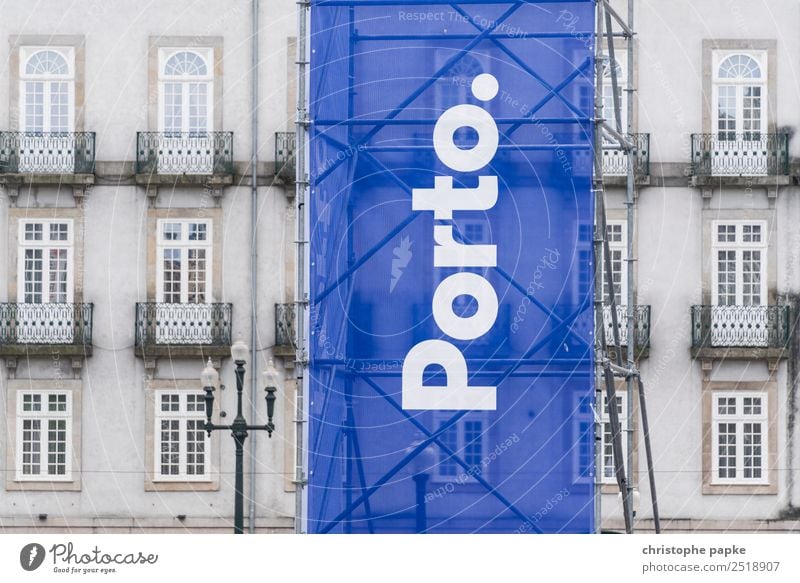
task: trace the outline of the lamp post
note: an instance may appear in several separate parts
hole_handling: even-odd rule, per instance
[[[219,377],[210,360],[201,374],[201,379],[205,393],[205,407],[207,420],[204,427],[209,436],[216,430],[230,430],[236,446],[235,461],[235,491],[234,534],[244,534],[244,496],[243,492],[244,474],[243,466],[244,444],[250,430],[266,430],[270,439],[275,427],[273,421],[278,375],[271,359],[262,375],[266,385],[265,394],[268,421],[266,425],[249,425],[243,416],[242,403],[246,359],[249,352],[247,345],[239,339],[231,348],[231,355],[236,366],[237,413],[232,425],[221,425],[212,423],[214,393]]]
[[[415,533],[420,534],[424,533],[427,529],[427,512],[425,496],[427,483],[429,479],[431,469],[436,465],[436,455],[430,445],[415,455],[409,465],[415,486]],[[407,454],[412,452],[419,446],[422,441],[421,434],[406,450]]]

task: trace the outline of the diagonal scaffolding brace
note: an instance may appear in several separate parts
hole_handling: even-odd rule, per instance
[[[595,218],[594,255],[595,259],[595,315],[597,370],[596,412],[607,406],[611,429],[614,475],[622,497],[626,533],[633,533],[635,528],[633,502],[633,445],[635,436],[633,429],[633,391],[638,389],[639,407],[646,454],[655,533],[661,533],[649,426],[643,381],[635,364],[636,345],[633,283],[634,279],[633,236],[635,225],[635,203],[634,146],[627,136],[633,135],[633,76],[631,72],[634,56],[633,50],[634,22],[633,0],[628,0],[628,18],[626,23],[606,0],[597,2],[595,112],[596,123],[594,164]],[[623,365],[610,249],[607,232],[602,156],[604,135],[610,136],[627,155],[626,205],[627,209],[627,289],[626,306],[627,330],[626,361]],[[622,36],[627,44],[627,128],[623,128],[614,39]],[[595,418],[595,457],[596,463],[595,522],[599,532],[601,528],[601,497],[603,453],[600,449],[600,435],[603,430],[599,414]],[[626,383],[627,455],[623,453],[620,417],[616,404],[616,388],[615,377],[623,377]],[[604,117],[605,103],[603,87],[605,62],[606,58],[611,79],[613,116],[612,125]],[[612,340],[615,350],[613,362],[609,355],[603,312],[606,307],[610,311]],[[613,29],[615,22],[622,31],[620,35]],[[605,405],[603,401],[603,386],[605,390]]]

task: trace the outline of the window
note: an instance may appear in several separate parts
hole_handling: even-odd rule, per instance
[[[576,294],[577,292],[576,304],[580,305],[587,301],[591,304],[593,296],[594,275],[593,252],[593,234],[594,230],[592,225],[582,224],[578,226],[577,240],[578,260],[580,268],[575,279],[577,285]]]
[[[212,49],[159,49],[159,131],[179,137],[185,133],[203,136],[212,129],[213,101],[213,78]]]
[[[456,242],[471,245],[490,245],[490,231],[488,221],[476,221],[458,220],[453,225],[453,238]],[[474,297],[469,295],[462,295],[455,298],[453,302],[453,308],[455,313],[464,317],[472,316],[478,307]],[[439,283],[455,273],[474,273],[486,276],[489,268],[477,267],[444,267],[437,270]],[[480,342],[480,338],[472,342]]]
[[[158,245],[157,252],[158,262],[157,301],[161,303],[189,303],[196,304],[211,303],[212,237],[211,220],[194,220],[164,219],[158,221]]]
[[[766,304],[767,225],[765,221],[714,221],[712,225],[714,267],[713,294],[713,304],[720,306],[761,306]]]
[[[747,140],[759,140],[764,129],[766,117],[766,57],[764,53],[753,54],[725,51],[718,51],[713,55],[716,64],[714,83],[714,98],[716,119],[715,128],[718,139],[722,141]]]
[[[616,59],[612,64],[608,55],[603,55],[603,117],[610,126],[616,129],[616,119],[614,107],[614,96],[612,78],[612,70],[616,73],[617,83],[617,99],[620,105],[620,109],[622,128],[622,133],[627,133],[627,94],[625,90],[627,83],[627,73],[625,65],[626,57],[622,49],[615,52]]]
[[[24,47],[21,52],[20,65],[21,131],[32,133],[43,133],[47,132],[60,133],[73,131],[74,117],[74,48],[44,48]]]
[[[16,478],[20,481],[30,480],[65,481],[72,480],[71,454],[72,432],[72,412],[71,393],[64,391],[18,391],[17,395]]]
[[[626,225],[622,222],[613,222],[609,221],[606,226],[607,228],[607,239],[609,243],[610,251],[612,279],[612,284],[610,287],[606,277],[606,273],[605,262],[603,265],[602,275],[604,283],[604,287],[605,301],[610,304],[612,288],[616,306],[624,305],[627,300],[627,265],[626,261],[627,249],[627,244],[625,235],[626,231]]]
[[[602,483],[616,484],[616,479],[613,452],[612,431],[608,406],[608,399],[604,393],[603,404],[601,445],[602,463]],[[627,393],[617,388],[616,395],[616,399],[617,411],[619,416],[622,446],[624,459],[627,459],[627,442],[626,433],[628,428],[627,409]]]
[[[210,476],[209,459],[209,450],[210,440],[204,428],[205,420],[205,408],[203,394],[199,392],[181,391],[155,391],[155,464],[154,471],[155,481],[208,481]]]
[[[712,404],[712,484],[768,484],[767,459],[767,394],[762,392],[720,392],[713,393]]]
[[[471,413],[466,415],[442,433],[440,437],[441,442],[451,450],[466,463],[470,471],[466,470],[441,448],[435,448],[439,457],[437,465],[434,469],[434,479],[442,481],[468,481],[473,479],[471,475],[483,473],[485,469],[484,460],[488,454],[486,435],[488,428],[488,419],[484,413]],[[434,426],[437,430],[452,417],[453,412],[434,413]]]
[[[60,220],[23,220],[19,222],[20,228],[19,239],[20,243],[18,265],[18,297],[24,304],[71,303],[73,296],[73,223],[70,218]]]

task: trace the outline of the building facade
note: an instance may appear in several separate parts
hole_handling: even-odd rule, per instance
[[[291,133],[295,122],[294,63],[295,5],[288,2],[262,4],[257,18],[258,65],[254,67],[252,2],[184,1],[141,8],[86,1],[64,15],[57,1],[7,7],[0,28],[0,180],[2,199],[0,206],[0,356],[2,362],[0,531],[105,532],[230,531],[234,519],[234,443],[226,431],[207,436],[200,374],[209,359],[220,374],[213,419],[230,424],[236,412],[236,387],[229,347],[238,338],[255,347],[247,366],[245,413],[251,423],[267,423],[261,371],[271,358],[280,372],[274,436],[252,431],[246,447],[246,524],[257,532],[292,530],[294,517],[293,374],[292,320],[294,293],[294,171],[291,165]],[[258,91],[255,127],[252,86],[256,75]],[[257,262],[255,288],[250,275],[253,253]]]
[[[793,2],[744,2],[717,0],[703,3],[635,1],[634,63],[627,65],[623,39],[617,39],[617,64],[623,89],[632,74],[634,93],[620,92],[621,100],[632,99],[636,173],[634,251],[636,277],[630,283],[625,276],[625,189],[619,186],[628,164],[612,146],[603,152],[610,241],[617,299],[624,305],[628,286],[633,284],[636,301],[637,361],[647,393],[657,487],[663,528],[668,531],[750,531],[798,529],[799,463],[797,435],[797,294],[800,289],[797,251],[797,145],[793,137],[797,121],[798,100],[796,66],[800,45],[787,29],[800,19],[800,10]],[[643,444],[636,420],[634,488],[640,490],[639,529],[653,528]],[[622,523],[615,485],[603,497],[605,526],[618,529]],[[605,480],[614,484],[609,445],[603,439]],[[613,94],[609,74],[603,84],[607,104]],[[613,3],[620,14],[627,15],[627,1]]]
[[[252,3],[178,0],[141,11],[134,5],[112,8],[87,0],[81,10],[55,19],[60,3],[43,0],[30,9],[21,2],[0,21],[0,190],[0,338],[0,467],[3,471],[0,528],[3,532],[229,531],[233,516],[233,442],[224,431],[205,436],[200,372],[209,358],[220,373],[215,422],[232,419],[236,393],[229,345],[239,337],[251,344],[254,305],[257,362],[247,362],[248,375],[273,359],[282,377],[273,438],[255,434],[255,456],[246,461],[254,477],[253,527],[258,533],[293,529],[295,505],[293,298],[295,277],[292,144],[295,115],[296,5],[285,0],[261,6],[259,17],[256,215],[252,214]],[[793,33],[800,7],[790,0],[755,3],[733,0],[653,2],[637,0],[633,63],[626,59],[624,39],[617,39],[616,63],[607,62],[602,91],[609,105],[613,94],[609,72],[614,66],[623,89],[630,77],[635,92],[620,91],[621,101],[633,100],[636,190],[635,229],[627,233],[624,179],[628,161],[609,143],[603,151],[614,291],[618,303],[623,347],[627,344],[624,303],[630,285],[635,295],[636,362],[646,387],[662,526],[667,531],[782,531],[800,529],[800,446],[797,429],[798,341],[795,323],[800,312],[800,246],[797,125],[800,42]],[[608,413],[602,412],[602,505],[605,528],[621,529],[622,521],[613,474]],[[644,449],[634,397],[634,453],[638,530],[652,530]],[[491,443],[475,420],[453,429],[452,447],[478,463]],[[432,482],[431,493],[461,476],[445,458]],[[256,224],[257,294],[251,288],[251,224]],[[576,416],[577,433],[590,430],[593,416],[589,409]],[[261,384],[254,411],[265,422]],[[628,394],[620,392],[617,408],[625,416]],[[635,259],[634,280],[626,278],[626,260]],[[627,0],[613,1],[620,15],[627,12]],[[634,238],[634,257],[627,257],[627,236]],[[589,451],[575,465],[588,468]],[[475,75],[480,63],[458,74]],[[463,88],[449,83],[441,93]]]

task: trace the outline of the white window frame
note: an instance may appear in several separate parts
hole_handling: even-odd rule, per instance
[[[719,391],[715,390],[712,394],[712,409],[711,413],[712,433],[712,442],[711,446],[712,466],[711,485],[769,485],[769,437],[770,433],[768,407],[769,403],[767,392],[751,391]],[[742,475],[744,471],[744,450],[743,427],[744,423],[761,423],[761,478],[744,478]],[[733,423],[736,427],[736,478],[719,478],[719,423]],[[761,413],[756,415],[744,415],[743,410],[744,398],[761,398]],[[721,398],[735,398],[735,414],[720,415],[718,404]]]
[[[67,249],[67,294],[66,303],[72,303],[74,298],[74,220],[66,219],[24,219],[19,221],[18,245],[17,288],[18,303],[25,303],[25,252],[29,249],[42,249],[43,272],[42,277],[42,298],[50,299],[50,278],[51,272],[48,265],[49,253],[50,249]],[[54,224],[68,224],[67,240],[54,240],[50,238],[50,227]],[[42,224],[42,240],[25,240],[26,225],[34,224]],[[48,300],[41,303],[53,303]]]
[[[158,126],[159,132],[166,132],[165,121],[165,103],[166,97],[165,84],[170,83],[182,83],[181,98],[181,133],[191,133],[189,122],[190,116],[190,96],[189,85],[193,83],[206,84],[206,106],[207,110],[206,119],[206,134],[214,131],[214,63],[212,47],[160,47],[158,51]],[[206,75],[167,75],[165,71],[166,64],[172,56],[184,52],[195,53],[204,60],[206,67]]]
[[[768,261],[768,222],[763,220],[714,220],[712,224],[712,259],[713,263],[712,272],[712,305],[719,306],[719,251],[734,250],[736,270],[735,295],[736,302],[732,305],[740,306],[744,305],[743,282],[743,252],[757,250],[761,252],[760,289],[759,294],[762,303],[752,305],[768,306],[767,289]],[[761,228],[761,242],[744,242],[744,227],[746,226],[756,225]],[[719,242],[719,227],[724,225],[735,225],[735,242]]]
[[[732,50],[713,50],[712,55],[712,67],[713,75],[712,80],[713,134],[718,138],[721,132],[719,128],[719,86],[736,86],[736,110],[735,121],[736,127],[734,133],[738,135],[746,133],[743,127],[744,116],[743,111],[743,87],[759,87],[761,91],[761,106],[760,111],[761,117],[759,134],[768,134],[768,58],[766,50],[755,51],[731,49]],[[752,59],[758,64],[761,74],[760,78],[722,78],[719,74],[720,65],[727,59],[736,55],[743,55]]]
[[[573,415],[574,441],[575,445],[573,459],[574,483],[590,484],[594,482],[594,478],[590,472],[593,468],[597,471],[594,467],[595,445],[594,435],[596,418],[595,413],[596,408],[594,395],[574,395]],[[580,459],[585,454],[585,460]]]
[[[627,119],[628,115],[627,106],[628,92],[626,91],[627,83],[627,55],[623,49],[617,49],[615,52],[615,62],[617,70],[618,92],[620,107],[622,134],[627,133]],[[613,92],[613,87],[610,64],[610,57],[607,53],[601,56],[603,60],[603,117],[610,126],[616,128],[616,120],[614,115]],[[605,143],[617,143],[604,135],[603,139]]]
[[[602,467],[596,469],[600,474],[602,484],[617,484],[614,471],[613,454],[613,444],[606,439],[606,429],[611,435],[611,425],[606,392],[604,390],[603,395],[603,409],[601,417],[600,448]],[[616,399],[620,402],[619,407],[621,411],[619,414],[621,442],[622,440],[623,459],[627,461],[627,439],[626,437],[628,428],[627,407],[627,394],[624,390],[616,389]],[[610,476],[606,474],[607,467],[605,463],[606,455],[606,448],[611,448],[612,456],[612,463],[610,467]]]
[[[66,82],[68,87],[67,120],[67,132],[73,132],[75,119],[75,47],[35,46],[20,47],[19,72],[20,120],[20,128],[22,132],[32,131],[46,133],[52,131],[52,120],[50,116],[52,84],[56,82]],[[50,51],[58,53],[65,59],[69,71],[64,75],[53,74],[28,74],[26,70],[29,60],[37,53],[43,51]],[[26,86],[28,82],[42,82],[44,86],[43,105],[43,125],[41,130],[34,130],[27,127],[27,90]]]
[[[170,390],[164,389],[154,391],[154,416],[153,427],[154,435],[153,482],[208,482],[212,480],[211,473],[211,438],[205,430],[202,431],[204,442],[204,474],[187,474],[187,420],[196,420],[205,423],[206,419],[205,407],[202,390]],[[162,419],[179,420],[179,473],[172,475],[165,475],[161,473],[161,423]],[[162,395],[179,395],[179,411],[161,411]],[[196,395],[200,397],[199,406],[201,410],[189,412],[187,408],[187,395]]]
[[[72,474],[73,436],[72,395],[70,391],[58,390],[17,390],[15,469],[16,481],[49,482],[69,482],[73,480]],[[48,453],[48,436],[47,421],[54,420],[66,420],[65,455],[65,474],[49,474]],[[31,419],[41,420],[40,435],[40,451],[39,474],[23,474],[23,429],[24,421]],[[50,395],[66,395],[66,412],[52,412],[46,410]],[[24,395],[41,395],[42,411],[23,411]]]
[[[489,453],[489,446],[487,438],[489,434],[488,414],[481,412],[472,412],[458,420],[450,429],[456,431],[456,447],[452,448],[456,456],[466,461],[466,445],[465,424],[474,421],[478,421],[482,424],[480,444],[480,460],[475,473],[482,475],[488,469],[484,462],[487,458]],[[447,454],[440,448],[434,444],[437,460],[432,472],[432,480],[438,482],[456,482],[466,483],[475,482],[474,476],[453,460],[447,460]],[[444,423],[451,419],[455,411],[440,411],[433,413],[433,426],[435,432]],[[443,463],[452,463],[456,469],[455,475],[445,475],[440,472]],[[475,466],[470,466],[471,470]]]
[[[616,303],[617,306],[626,305],[627,301],[628,280],[627,275],[627,224],[623,221],[613,221],[609,220],[607,223],[607,238],[610,250],[612,263],[614,262],[614,254],[619,252],[620,272],[620,286],[619,297]],[[606,276],[605,262],[603,262],[603,268],[601,272],[601,276],[603,280],[603,291],[605,301],[610,302],[610,297]],[[619,241],[611,239],[611,231],[619,231],[620,235]]]
[[[197,304],[210,304],[214,302],[212,285],[214,264],[213,259],[213,221],[209,219],[176,219],[166,218],[157,220],[157,232],[156,301],[164,304],[164,253],[166,249],[181,249],[181,299],[180,304],[188,303],[189,286],[188,249],[204,249],[206,253],[205,301]],[[202,224],[206,226],[206,239],[202,241],[189,241],[189,229],[191,224]],[[168,240],[164,238],[164,225],[173,223],[181,224],[181,237],[177,240]]]

